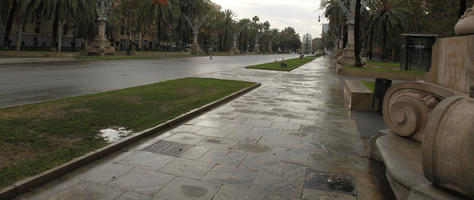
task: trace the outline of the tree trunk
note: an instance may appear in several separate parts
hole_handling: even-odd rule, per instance
[[[466,9],[466,4],[467,0],[460,0],[459,16],[460,19],[464,13]]]
[[[362,65],[360,55],[360,49],[361,45],[360,36],[360,14],[361,0],[356,0],[355,17],[354,35],[355,43],[355,50],[354,48],[355,56],[355,63],[356,67],[362,67]]]
[[[386,40],[387,34],[387,28],[386,24],[387,25],[385,21],[383,24],[383,36],[382,51],[382,60],[386,61],[385,60],[385,56],[386,42],[387,38]]]
[[[17,36],[16,47],[16,51],[20,51],[21,49],[22,31],[23,33],[22,27],[23,29],[23,23],[19,23],[18,26]]]
[[[63,24],[61,21],[58,26],[58,43],[57,50],[60,54],[61,53],[62,43],[63,26]]]
[[[223,35],[219,34],[219,51],[223,52],[222,51],[222,36]]]
[[[371,28],[370,31],[369,47],[369,60],[371,60],[373,55],[373,34],[374,36],[373,28]]]
[[[53,37],[51,45],[51,48],[55,48],[57,45],[58,28],[59,24],[59,11],[56,11],[53,24]]]
[[[346,46],[348,42],[348,29],[347,25],[344,25],[343,32],[343,48],[342,48],[343,50]]]
[[[4,45],[8,47],[9,45],[10,36],[12,27],[14,22],[14,18],[16,13],[17,6],[17,2],[15,1],[13,1],[12,7],[9,14],[6,25],[5,30],[4,41]]]
[[[224,50],[225,52],[228,48],[227,49],[227,44],[228,30],[227,29],[228,25],[226,22],[224,33]]]
[[[157,33],[158,49],[159,51],[161,48],[161,17],[158,17]]]

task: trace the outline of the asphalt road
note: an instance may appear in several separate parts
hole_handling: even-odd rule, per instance
[[[297,57],[296,53],[291,55],[268,55],[246,56],[223,56],[215,57],[211,60],[207,57],[199,57],[168,59],[150,60],[106,60],[75,62],[46,63],[36,64],[12,64],[0,65],[0,107],[7,107],[55,99],[130,87],[179,78],[235,69],[244,67],[248,65],[257,64],[274,61],[276,59]]]

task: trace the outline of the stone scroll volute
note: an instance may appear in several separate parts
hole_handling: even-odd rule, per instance
[[[397,134],[404,137],[408,137],[421,142],[422,137],[431,112],[440,101],[449,96],[455,95],[451,91],[434,85],[421,82],[406,82],[393,85],[387,92],[384,99],[383,111],[384,115],[384,119],[388,127]]]

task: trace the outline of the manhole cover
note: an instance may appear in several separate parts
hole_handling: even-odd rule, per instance
[[[193,145],[185,144],[184,144],[168,141],[161,140],[149,146],[142,150],[142,151],[146,151],[156,153],[173,156],[177,157],[179,156]]]
[[[335,174],[313,170],[311,169],[307,169],[306,178],[305,177],[304,187],[307,188],[318,190],[348,194],[356,196],[356,192],[355,190],[353,177],[350,175],[339,174]]]

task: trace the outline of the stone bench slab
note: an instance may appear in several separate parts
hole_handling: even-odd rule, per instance
[[[358,80],[345,80],[344,89],[344,97],[345,105],[348,109],[352,110],[367,111],[371,111],[372,109],[372,102],[373,92],[370,90]]]

